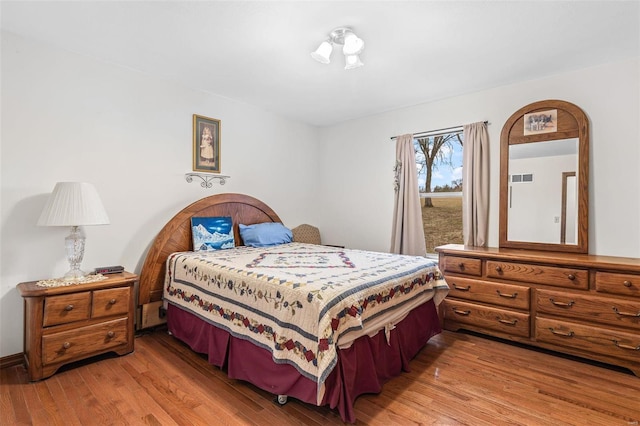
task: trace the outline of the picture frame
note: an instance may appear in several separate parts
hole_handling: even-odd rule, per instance
[[[220,139],[221,121],[216,119],[195,114],[193,116],[193,171],[199,172],[220,173],[221,169],[220,164]]]
[[[525,114],[524,115],[524,136],[547,133],[557,132],[557,125],[558,121],[557,116],[557,109],[551,110],[541,111]]]

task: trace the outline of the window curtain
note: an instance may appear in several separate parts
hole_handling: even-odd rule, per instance
[[[396,137],[396,145],[395,180],[394,184],[395,192],[395,199],[393,217],[391,251],[393,253],[422,256],[426,256],[426,248],[419,192],[412,134],[407,134]]]
[[[481,246],[486,246],[487,242],[489,187],[489,140],[486,122],[463,125],[464,142],[463,153],[463,239],[464,245]]]

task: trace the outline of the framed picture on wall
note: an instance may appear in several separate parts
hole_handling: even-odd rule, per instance
[[[203,172],[220,173],[220,130],[221,124],[220,120],[193,114],[193,170]]]
[[[556,132],[557,130],[557,110],[546,110],[548,111],[543,111],[526,114],[524,114],[524,136],[529,135]]]

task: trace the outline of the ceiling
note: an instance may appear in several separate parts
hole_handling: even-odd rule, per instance
[[[457,95],[623,59],[640,56],[640,1],[235,1],[1,1],[0,7],[2,30],[197,89],[251,104],[280,115],[315,126],[329,126],[348,120]],[[366,43],[361,58],[366,66],[352,70],[344,70],[344,58],[339,49],[334,49],[331,64],[322,65],[309,56],[335,27],[350,26]]]

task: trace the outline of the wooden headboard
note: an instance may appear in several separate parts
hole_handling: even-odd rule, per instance
[[[250,196],[239,194],[228,193],[210,196],[195,202],[185,208],[178,213],[164,226],[155,239],[148,253],[140,273],[138,305],[142,305],[142,313],[143,319],[137,328],[146,328],[145,319],[149,309],[145,309],[145,305],[153,304],[154,308],[161,303],[167,258],[171,253],[192,250],[191,217],[204,217],[227,216],[232,217],[236,246],[243,244],[239,233],[238,224],[251,224],[267,222],[281,222],[280,218],[271,208],[261,201]],[[150,321],[158,324],[161,321]]]

